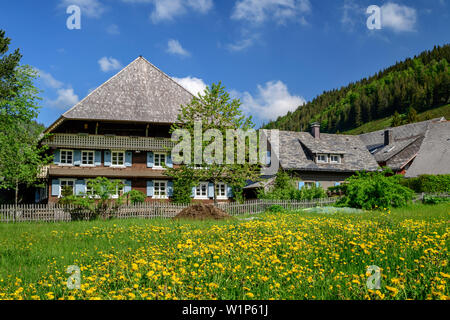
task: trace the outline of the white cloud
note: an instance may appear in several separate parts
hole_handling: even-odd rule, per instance
[[[258,34],[254,34],[249,36],[235,42],[227,45],[228,50],[235,52],[243,51],[248,48],[254,45],[257,40],[259,39],[260,35]]]
[[[363,8],[360,4],[353,0],[345,0],[342,9],[343,11],[341,20],[341,24],[346,27],[348,31],[353,31],[356,24],[358,23],[365,28],[366,25],[365,20],[366,8]]]
[[[109,26],[108,26],[106,30],[107,32],[108,33],[112,35],[119,35],[120,33],[119,27],[117,25],[113,24]]]
[[[240,98],[244,112],[251,115],[261,120],[272,120],[287,113],[287,112],[296,110],[298,107],[306,102],[303,97],[290,94],[286,85],[281,81],[270,81],[263,85],[258,85],[257,95],[253,96],[248,92],[241,93],[234,90],[230,93],[235,97]]]
[[[168,46],[166,51],[171,54],[183,56],[190,56],[190,53],[182,47],[179,41],[174,39],[170,39],[168,42]]]
[[[198,93],[203,93],[207,86],[203,80],[195,77],[188,76],[188,77],[181,78],[173,77],[171,78],[174,80],[191,93],[197,97]]]
[[[54,100],[48,100],[48,104],[56,108],[62,109],[66,109],[73,106],[77,103],[79,102],[79,100],[78,95],[75,94],[73,89],[71,88],[62,88],[57,90],[57,94],[58,94],[57,98]]]
[[[151,3],[154,5],[154,9],[151,14],[150,17],[153,23],[156,23],[167,20],[169,21],[174,19],[175,17],[180,16],[186,14],[190,10],[204,14],[208,12],[213,6],[213,0],[122,0],[123,2],[130,3]]]
[[[107,72],[120,69],[122,66],[120,62],[116,59],[111,57],[102,57],[102,58],[98,60],[98,61],[100,68],[103,72]]]
[[[78,95],[75,94],[73,88],[69,85],[67,85],[60,81],[54,78],[51,74],[39,69],[35,68],[39,75],[39,79],[42,80],[44,86],[52,89],[57,91],[56,92],[57,97],[54,100],[47,98],[44,99],[46,105],[57,108],[61,109],[65,109],[74,105],[79,101]]]
[[[63,84],[62,82],[55,79],[51,74],[39,69],[35,68],[35,69],[38,73],[41,80],[42,79],[45,85],[51,88],[56,89],[60,88],[64,85]]]
[[[280,24],[284,24],[288,20],[296,20],[303,24],[307,23],[303,15],[307,13],[311,12],[311,4],[309,0],[238,0],[234,8],[231,18],[237,20],[244,20],[255,24],[259,24],[269,19],[273,19]]]
[[[397,32],[408,31],[414,31],[417,18],[417,13],[415,9],[407,6],[399,5],[395,3],[390,2],[385,4],[381,7],[381,19],[383,28],[390,28]]]
[[[80,7],[81,11],[81,17],[85,16],[93,18],[99,18],[103,13],[105,11],[105,7],[97,0],[62,0],[60,3],[60,7],[66,8],[71,5],[76,5]]]

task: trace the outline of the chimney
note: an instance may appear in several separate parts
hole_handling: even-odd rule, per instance
[[[311,124],[311,132],[312,136],[316,139],[320,139],[320,123],[316,122]]]
[[[393,133],[391,129],[389,129],[384,132],[384,144],[385,146],[390,145],[393,141]]]

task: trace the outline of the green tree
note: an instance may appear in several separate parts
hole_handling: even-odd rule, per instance
[[[24,183],[26,186],[39,185],[39,181],[38,176],[42,169],[51,161],[51,157],[47,156],[45,152],[48,148],[44,146],[39,145],[39,140],[42,136],[42,129],[34,120],[38,113],[38,90],[33,86],[33,81],[36,77],[36,73],[30,66],[23,66],[16,69],[14,78],[17,83],[18,90],[11,99],[0,99],[0,128],[3,134],[0,137],[0,189],[15,189],[15,203],[18,203],[19,186]]]
[[[195,164],[195,140],[194,134],[196,123],[201,123],[201,133],[203,138],[210,129],[217,129],[221,134],[223,139],[225,138],[227,129],[246,131],[254,127],[251,118],[244,115],[240,107],[242,103],[237,99],[231,99],[224,86],[220,82],[206,88],[203,94],[199,93],[190,103],[181,107],[181,111],[178,116],[178,122],[171,127],[171,133],[178,129],[183,129],[187,131],[191,137],[190,146],[191,146],[190,163],[185,163],[181,166],[176,166],[168,169],[166,174],[174,178],[186,177],[189,173],[192,177],[192,184],[201,181],[207,181],[212,183],[215,191],[218,183],[223,182],[231,186],[239,188],[243,188],[246,180],[254,180],[258,179],[260,171],[259,166],[249,163],[249,152],[245,151],[245,164],[239,164],[235,163],[229,164],[225,160],[226,153],[223,148],[225,145],[224,140],[216,141],[219,137],[215,136],[211,136],[209,141],[204,137],[200,146],[200,151],[203,156],[208,147],[216,143],[222,144],[222,158],[216,148],[211,154],[215,160],[208,163],[204,156],[201,163]],[[234,139],[234,155],[236,156],[238,142]],[[188,191],[191,195],[191,191],[184,187],[184,193],[183,200],[186,196]],[[217,204],[217,193],[214,191],[214,203]],[[174,190],[175,194],[179,191]],[[180,184],[175,184],[179,187]]]
[[[407,114],[407,123],[409,123],[409,124],[418,122],[419,120],[416,110],[413,108],[409,108]]]
[[[12,97],[17,90],[18,83],[15,78],[16,74],[15,71],[19,64],[20,60],[22,56],[17,48],[12,54],[7,54],[9,47],[11,39],[6,37],[5,36],[5,31],[0,29],[0,100],[6,99]]]
[[[400,115],[396,110],[395,112],[392,119],[391,126],[392,127],[396,127],[401,126],[403,121]]]

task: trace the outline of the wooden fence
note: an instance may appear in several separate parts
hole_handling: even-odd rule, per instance
[[[74,206],[67,206],[56,204],[34,205],[0,205],[0,222],[6,223],[17,222],[65,222],[72,220],[69,211],[77,208]],[[293,210],[322,206],[333,205],[340,198],[330,198],[302,201],[264,200],[251,200],[241,204],[237,203],[220,203],[216,206],[233,216],[248,214],[255,214],[264,212],[270,207],[274,205],[279,205],[286,209]],[[115,217],[119,219],[130,219],[139,218],[143,219],[164,218],[172,218],[189,205],[184,205],[169,203],[154,203],[145,203],[132,205],[122,206],[118,208]],[[78,212],[87,213],[77,209]]]

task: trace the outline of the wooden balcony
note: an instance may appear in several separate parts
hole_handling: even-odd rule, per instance
[[[141,151],[165,151],[172,148],[175,144],[169,138],[140,137],[99,135],[65,134],[54,134],[50,137],[42,142],[50,147],[57,148],[93,149],[104,150],[112,150],[116,149],[120,150]]]

